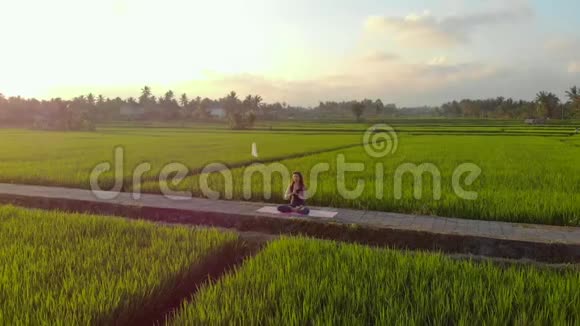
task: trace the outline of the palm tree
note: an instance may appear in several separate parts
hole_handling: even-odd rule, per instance
[[[356,118],[357,122],[361,121],[361,117],[363,113],[365,106],[363,103],[358,102],[354,102],[351,107],[351,109]]]
[[[576,102],[580,101],[580,88],[574,86],[570,88],[570,90],[565,92],[571,102]]]
[[[182,107],[186,107],[189,103],[189,101],[186,93],[183,93],[180,98],[180,103]]]
[[[226,94],[226,99],[234,100],[238,100],[238,97],[236,92],[235,91],[231,91],[227,96]]]
[[[175,98],[174,92],[172,90],[168,90],[164,95],[165,96],[161,99],[160,97],[160,102],[163,107],[163,117],[167,120],[171,120],[177,118],[179,114],[179,106]]]
[[[95,96],[91,93],[90,92],[87,96],[87,102],[90,106],[94,106],[95,104]]]
[[[536,98],[538,114],[541,115],[552,118],[556,117],[556,111],[559,105],[560,100],[556,95],[550,92],[542,91],[536,94]]]
[[[251,100],[251,96],[246,97],[243,102],[238,99],[236,92],[232,91],[223,99],[223,103],[230,125],[231,129],[242,129],[246,127],[244,119],[245,112],[243,112],[250,104]]]
[[[84,105],[85,103],[86,105],[87,101],[84,95],[81,95],[76,98],[73,98],[73,101],[76,102],[77,102]]]
[[[569,100],[569,104],[573,113],[571,114],[576,115],[579,111],[580,113],[580,88],[579,88],[575,86],[571,87],[569,91],[566,91],[566,95],[568,96]]]
[[[171,90],[170,90],[166,92],[164,96],[164,100],[166,103],[170,103],[170,102],[174,101],[174,96],[175,96],[173,91]]]
[[[144,86],[141,90],[141,95],[139,98],[139,104],[144,105],[149,104],[150,102],[150,98],[152,94],[151,89],[149,86]]]
[[[231,91],[224,99],[224,108],[226,112],[228,115],[232,115],[238,111],[239,106],[239,102],[240,102],[235,91]]]
[[[141,89],[141,94],[145,96],[150,96],[152,94],[151,87],[150,87],[146,85]]]
[[[376,114],[378,115],[382,113],[384,109],[384,105],[381,99],[378,99],[374,102]]]
[[[264,107],[260,104],[262,104],[263,98],[259,95],[254,95],[253,106],[254,113],[255,112],[260,112],[262,107]]]
[[[262,97],[258,95],[253,96],[248,94],[242,102],[244,112],[250,111],[255,112],[257,111],[260,104],[262,100]]]
[[[252,110],[253,106],[254,100],[252,96],[253,95],[247,95],[245,99],[242,101],[243,107],[243,111],[248,111]]]
[[[105,99],[103,95],[101,94],[97,96],[97,106],[102,107],[104,105],[105,101]]]
[[[196,98],[197,108],[197,116],[201,119],[205,119],[209,117],[209,113],[207,110],[211,104],[211,100],[207,98],[202,99],[199,97]]]

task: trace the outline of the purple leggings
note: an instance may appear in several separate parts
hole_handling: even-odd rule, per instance
[[[278,206],[278,211],[285,213],[288,213],[293,211],[293,210],[297,208],[295,207],[288,205],[280,205],[282,206]],[[309,209],[307,207],[301,206],[299,207],[298,207],[296,211],[297,212],[301,214],[306,215],[309,213]]]

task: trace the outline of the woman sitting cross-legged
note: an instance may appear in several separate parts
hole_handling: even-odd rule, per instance
[[[282,205],[278,207],[278,211],[286,213],[295,212],[305,215],[309,214],[309,209],[305,205],[305,199],[307,187],[305,186],[302,174],[299,172],[293,172],[292,177],[292,181],[285,192],[284,199],[290,199],[290,205]]]

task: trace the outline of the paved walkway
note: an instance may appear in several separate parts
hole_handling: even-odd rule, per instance
[[[312,207],[316,209],[338,212],[331,218],[260,213],[256,210],[271,204],[235,201],[217,201],[199,198],[188,198],[184,200],[171,200],[161,195],[143,194],[140,199],[134,199],[131,193],[122,193],[112,200],[100,200],[89,190],[53,187],[6,184],[0,184],[0,202],[32,207],[49,208],[109,214],[168,222],[210,225],[274,233],[303,234],[325,238],[413,249],[423,249],[514,258],[528,258],[537,260],[559,262],[580,262],[580,228],[485,221],[358,210]]]

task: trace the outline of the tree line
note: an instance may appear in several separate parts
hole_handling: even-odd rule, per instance
[[[151,87],[145,85],[140,91],[139,97],[119,98],[110,98],[90,93],[69,99],[55,98],[48,100],[38,100],[34,98],[6,97],[0,93],[0,125],[24,126],[42,129],[65,130],[93,130],[97,123],[126,120],[167,121],[227,121],[232,129],[252,128],[256,120],[287,120],[292,119],[335,120],[353,118],[357,121],[365,119],[380,119],[406,115],[426,115],[450,117],[487,118],[505,119],[536,118],[565,119],[580,118],[580,88],[575,86],[566,91],[567,100],[563,103],[554,93],[542,91],[537,94],[534,101],[518,100],[500,97],[487,99],[466,99],[445,103],[439,107],[399,108],[394,104],[384,104],[381,99],[373,100],[368,99],[337,102],[333,101],[320,102],[315,108],[309,108],[289,105],[285,102],[265,103],[260,95],[248,95],[242,99],[233,91],[218,99],[195,97],[191,98],[185,93],[178,96],[170,90],[159,96],[154,96]],[[224,115],[214,114],[215,110],[222,111]]]
[[[358,101],[354,100],[350,101],[334,102],[335,101],[320,102],[318,106],[313,109],[319,116],[340,118],[340,116],[344,116],[352,114],[355,117],[356,121],[362,121],[363,116],[371,118],[391,117],[397,115],[398,109],[395,104],[385,104],[379,99],[374,100],[364,99],[365,100]]]
[[[477,100],[466,99],[446,103],[435,109],[435,113],[442,116],[453,117],[488,118],[513,119],[521,118],[550,119],[565,119],[580,118],[580,88],[574,86],[565,92],[567,98],[563,103],[554,93],[543,91],[537,93],[534,101],[516,100],[501,97]]]
[[[234,91],[219,99],[215,99],[196,97],[191,99],[184,93],[177,97],[173,91],[169,90],[161,96],[153,95],[151,87],[144,85],[138,98],[132,97],[124,99],[118,97],[112,98],[91,94],[78,96],[68,100],[60,98],[55,98],[48,100],[38,100],[34,98],[12,97],[6,97],[0,93],[0,125],[23,126],[41,129],[62,130],[93,130],[96,123],[127,120],[164,121],[203,121],[226,120],[233,129],[242,129],[252,127],[258,116],[263,119],[274,120],[278,118],[276,113],[290,108],[286,104],[282,105],[278,103],[266,104],[260,95],[247,95],[244,99],[240,99]],[[224,118],[210,114],[212,109],[224,110]]]

